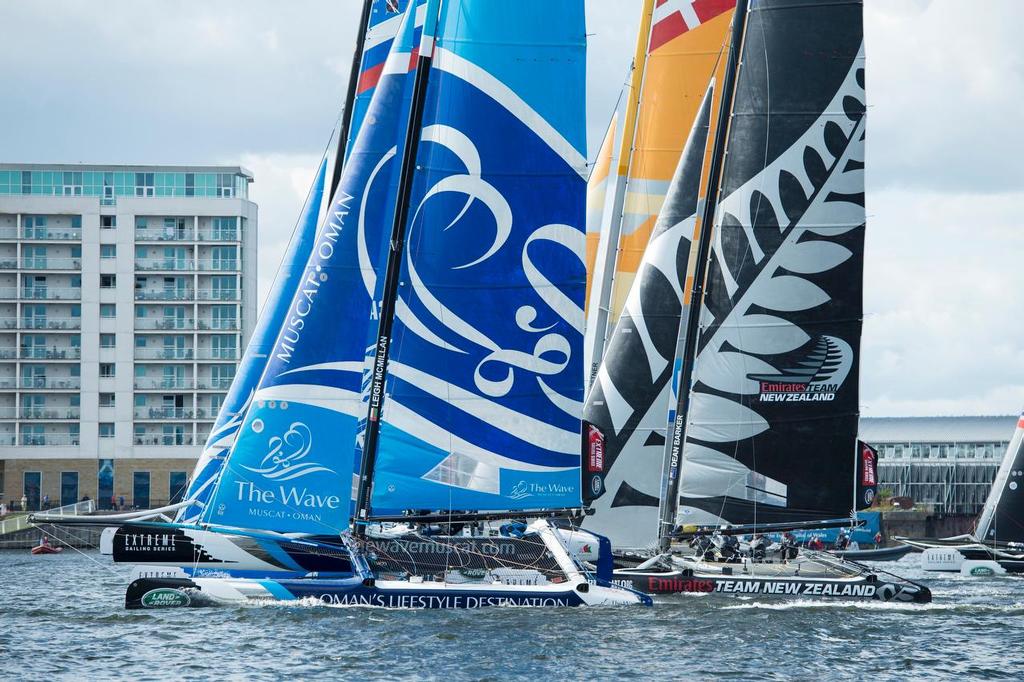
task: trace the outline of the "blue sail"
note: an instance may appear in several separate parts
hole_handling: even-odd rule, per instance
[[[318,222],[323,197],[329,151],[323,157],[278,271],[277,276],[244,353],[235,377],[217,415],[216,420],[197,463],[184,498],[196,502],[178,511],[176,521],[184,523],[194,521],[201,515],[203,507],[210,498],[224,463],[266,364],[266,360],[273,345],[299,282],[299,277],[311,251]]]
[[[351,114],[351,128],[346,147],[346,153],[350,152],[364,119],[375,89],[383,73],[393,40],[403,19],[410,0],[373,0],[371,8],[360,68],[360,77],[357,84]],[[416,17],[416,31],[412,45],[419,45],[419,29],[422,25],[426,0],[416,0],[419,7]],[[411,59],[415,60],[415,53]]]
[[[175,521],[183,523],[193,522],[199,518],[203,507],[209,500],[222,470],[224,460],[232,446],[253,394],[263,374],[269,353],[285,320],[285,315],[298,284],[298,277],[309,258],[319,222],[328,162],[331,154],[329,149],[321,163],[278,271],[278,275],[264,305],[230,388],[219,411],[214,425],[195,466],[183,499],[197,502],[178,511]],[[361,48],[360,76],[350,120],[348,150],[361,128],[368,107],[409,0],[373,0],[367,32]]]
[[[355,431],[361,405],[360,393],[367,328],[377,309],[373,296],[386,238],[392,224],[397,177],[408,114],[411,78],[409,72],[413,35],[412,12],[407,12],[359,135],[346,163],[326,220],[322,224],[263,375],[204,521],[253,529],[308,533],[334,533],[348,526],[351,509]]]
[[[371,500],[373,515],[408,509],[507,510],[579,506],[580,498],[581,405],[583,396],[584,248],[586,151],[585,146],[585,33],[583,0],[495,2],[488,0],[443,1],[425,103],[390,352]]]

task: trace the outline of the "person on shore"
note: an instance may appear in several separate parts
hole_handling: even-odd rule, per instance
[[[27,511],[28,509],[28,499],[27,497],[24,493],[20,500],[21,504],[21,510],[23,511]]]
[[[118,509],[123,511],[125,503],[125,499],[123,495],[118,497]]]
[[[49,509],[50,505],[49,495],[44,495],[42,499],[42,507],[44,510]]]

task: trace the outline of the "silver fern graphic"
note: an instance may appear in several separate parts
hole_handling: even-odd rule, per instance
[[[762,493],[751,490],[749,468],[714,447],[753,437],[771,428],[767,420],[742,403],[744,396],[758,394],[761,377],[780,377],[796,371],[814,370],[808,380],[841,383],[852,366],[852,353],[844,352],[850,345],[835,337],[821,337],[799,367],[775,367],[764,358],[791,353],[812,340],[808,333],[784,315],[810,310],[831,302],[830,295],[809,278],[831,270],[850,259],[854,253],[832,239],[864,225],[864,115],[864,103],[863,44],[842,85],[817,121],[782,155],[720,202],[713,257],[720,270],[721,281],[732,305],[716,319],[708,307],[701,308],[701,345],[696,360],[694,379],[717,393],[693,390],[683,456],[681,495],[692,497],[728,496],[765,502]],[[721,226],[727,222],[744,233],[749,250],[740,261],[733,263],[723,247]],[[766,215],[775,217],[778,233],[764,227]],[[802,190],[804,202],[795,206],[792,197],[796,187]],[[784,494],[775,493],[775,504],[784,504]],[[761,243],[771,237],[772,247]]]

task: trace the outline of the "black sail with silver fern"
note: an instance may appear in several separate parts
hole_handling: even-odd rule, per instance
[[[599,494],[591,506],[596,512],[584,522],[584,526],[609,537],[617,548],[648,548],[657,544],[665,441],[671,398],[671,380],[682,308],[682,295],[697,209],[700,180],[708,134],[712,90],[708,88],[674,176],[622,314],[615,327],[584,409],[584,419],[601,432],[604,442],[600,480],[591,491]]]
[[[863,288],[865,108],[862,3],[858,0],[760,0],[750,6],[728,137],[685,431],[677,523],[769,523],[845,516],[854,506],[858,417],[858,382]]]

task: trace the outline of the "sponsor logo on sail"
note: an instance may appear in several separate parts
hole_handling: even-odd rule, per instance
[[[790,360],[785,368],[774,374],[748,374],[747,378],[758,382],[759,402],[830,402],[834,400],[852,367],[853,351],[849,344],[836,337],[823,335],[816,339],[808,352],[794,361]]]

